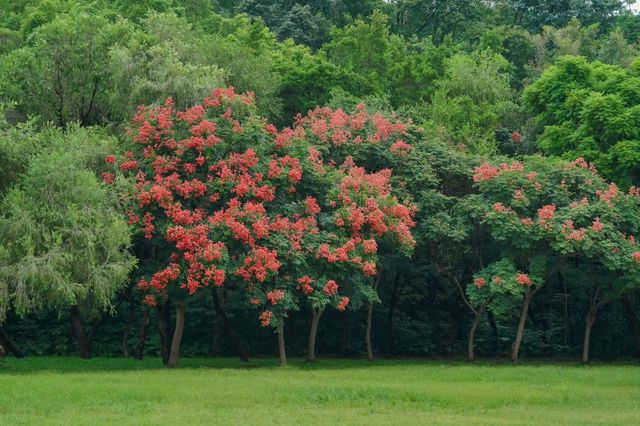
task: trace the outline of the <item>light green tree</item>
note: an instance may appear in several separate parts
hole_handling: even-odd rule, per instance
[[[118,202],[114,192],[97,177],[95,172],[107,149],[115,142],[92,130],[85,130],[74,127],[66,132],[50,129],[44,131],[43,139],[45,146],[38,146],[26,169],[17,182],[7,193],[0,206],[0,322],[6,318],[7,310],[13,309],[19,316],[41,308],[69,309],[81,356],[85,358],[91,357],[91,342],[83,327],[82,317],[91,317],[111,308],[112,297],[125,285],[135,261],[128,251],[131,230],[118,210]]]

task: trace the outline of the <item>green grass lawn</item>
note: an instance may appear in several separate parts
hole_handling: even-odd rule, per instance
[[[514,366],[502,363],[480,363],[473,365],[453,361],[381,360],[376,361],[323,359],[313,365],[294,358],[286,368],[277,368],[275,359],[259,359],[243,364],[233,359],[182,359],[180,370],[161,369],[159,359],[134,360],[101,358],[85,361],[74,358],[35,357],[18,360],[10,358],[0,361],[0,424],[150,424],[190,425],[195,424],[549,424],[640,424],[640,365],[617,365],[529,364]]]

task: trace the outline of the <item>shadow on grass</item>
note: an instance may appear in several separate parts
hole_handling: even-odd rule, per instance
[[[514,365],[508,359],[484,359],[471,364],[462,359],[406,358],[379,358],[373,361],[362,359],[322,358],[313,363],[308,363],[302,358],[290,358],[286,370],[312,370],[369,369],[379,367],[387,367],[408,368],[418,366],[429,366],[435,368],[458,367],[467,366],[471,367],[508,368],[546,366],[555,365],[565,367],[586,368],[574,359],[528,359]],[[160,357],[148,357],[143,360],[135,360],[131,358],[101,357],[85,360],[76,357],[54,356],[36,356],[19,359],[7,358],[0,360],[0,374],[26,374],[47,372],[58,373],[75,373],[165,370]],[[209,369],[234,369],[239,370],[262,369],[280,369],[277,358],[253,358],[247,363],[235,358],[185,358],[180,359],[180,370]],[[608,363],[595,363],[591,366],[637,365],[639,361],[630,359]]]

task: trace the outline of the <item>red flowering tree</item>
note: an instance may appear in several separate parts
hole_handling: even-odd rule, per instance
[[[524,162],[503,163],[497,166],[485,163],[476,168],[473,178],[479,193],[470,197],[471,212],[502,248],[500,257],[507,259],[515,272],[500,278],[515,288],[520,285],[519,291],[508,290],[515,298],[522,298],[520,317],[511,357],[513,361],[517,360],[530,304],[533,298],[555,273],[564,269],[580,267],[586,262],[609,272],[609,279],[594,284],[597,288],[591,290],[591,305],[586,320],[584,361],[588,360],[589,337],[598,309],[630,287],[637,285],[638,253],[635,238],[640,226],[634,219],[640,211],[640,191],[633,188],[626,194],[598,176],[594,168],[581,159],[568,163],[532,156]],[[476,301],[484,300],[489,309],[498,309],[491,296],[502,283],[496,283],[490,267],[476,275],[473,287],[469,290],[469,297]]]
[[[350,228],[354,233],[354,239],[369,241],[369,247],[363,252],[373,256],[361,266],[366,275],[377,275],[369,292],[366,337],[368,358],[373,359],[371,332],[373,303],[379,300],[377,295],[382,259],[401,253],[406,256],[411,253],[415,245],[415,241],[409,230],[415,226],[415,208],[412,203],[413,195],[425,190],[432,177],[427,161],[414,151],[417,129],[395,117],[378,112],[368,112],[364,104],[359,104],[351,115],[342,109],[316,108],[304,116],[298,116],[292,129],[286,128],[281,132],[282,138],[304,135],[311,145],[310,158],[318,167],[328,166],[339,166],[346,174],[341,186],[341,193],[336,195],[340,211],[336,221],[339,226]],[[310,336],[314,336],[319,315],[315,309]],[[361,190],[366,187],[366,193]]]
[[[281,364],[286,362],[284,347],[284,320],[290,310],[298,309],[300,296],[309,297],[316,310],[330,304],[343,311],[351,301],[371,297],[367,281],[375,271],[375,252],[365,253],[363,223],[354,224],[363,214],[367,225],[379,226],[378,235],[395,232],[403,239],[410,225],[401,214],[410,211],[390,195],[388,175],[368,175],[363,171],[348,171],[322,164],[303,132],[279,132],[256,115],[253,96],[237,94],[231,89],[216,89],[200,104],[183,111],[176,111],[170,99],[161,107],[141,108],[133,120],[132,145],[121,159],[111,155],[105,160],[131,177],[130,191],[135,200],[129,213],[130,223],[136,224],[154,249],[157,265],[154,272],[139,282],[139,288],[146,292],[145,302],[152,305],[160,298],[176,300],[176,325],[167,366],[177,366],[188,296],[212,284],[242,291],[248,303],[260,310],[260,325],[277,327]],[[104,180],[113,183],[115,174],[105,173]],[[350,188],[348,182],[359,179],[357,188]],[[350,190],[353,200],[344,198]],[[344,259],[343,251],[353,252]]]
[[[377,296],[371,284],[378,271],[378,240],[392,241],[398,246],[413,247],[414,241],[409,229],[414,226],[412,218],[412,209],[398,201],[391,193],[390,170],[369,174],[362,168],[346,164],[338,172],[339,184],[328,196],[328,209],[332,214],[323,228],[325,236],[315,253],[316,261],[314,269],[324,278],[314,283],[305,277],[300,287],[309,300],[312,308],[312,322],[309,340],[308,361],[315,361],[315,341],[318,323],[324,308],[332,297],[338,311],[344,311],[350,303],[356,307],[375,301]],[[337,298],[333,297],[339,289],[341,296]],[[330,277],[340,277],[340,282],[329,278]],[[354,274],[354,267],[358,269],[359,274]]]

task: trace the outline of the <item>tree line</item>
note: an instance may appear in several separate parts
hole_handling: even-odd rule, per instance
[[[474,1],[236,2],[158,0],[146,2],[45,0],[0,2],[0,106],[0,346],[16,355],[79,352],[80,356],[160,354],[166,366],[177,366],[180,354],[236,354],[243,359],[277,349],[283,365],[288,349],[314,361],[319,353],[374,356],[375,352],[393,355],[485,355],[578,356],[588,363],[592,349],[601,357],[629,356],[640,350],[640,326],[636,303],[640,274],[640,246],[635,244],[640,224],[640,63],[638,59],[638,19],[623,1],[493,2]]]

